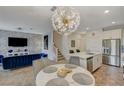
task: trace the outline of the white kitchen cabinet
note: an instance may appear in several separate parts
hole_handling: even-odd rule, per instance
[[[102,64],[102,54],[100,53],[89,53],[83,52],[81,53],[76,53],[68,55],[70,56],[75,56],[80,58],[80,66],[86,69],[91,72],[92,72],[99,68]]]
[[[94,71],[102,65],[102,55],[100,54],[93,56],[93,71]]]
[[[85,59],[81,59],[80,57],[80,66],[86,69],[87,69],[87,60]]]
[[[86,69],[91,72],[92,72],[99,68],[102,64],[102,55],[100,54],[98,54],[90,58],[84,59],[80,58],[80,66]]]

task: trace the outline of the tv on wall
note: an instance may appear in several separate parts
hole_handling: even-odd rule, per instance
[[[22,38],[12,37],[8,37],[8,46],[18,47],[22,47],[27,46],[27,40],[28,42],[27,38]]]

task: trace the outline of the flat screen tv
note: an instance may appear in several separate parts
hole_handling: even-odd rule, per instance
[[[22,38],[12,37],[8,37],[8,46],[17,47],[22,47],[27,46],[27,40],[28,42],[27,38]]]

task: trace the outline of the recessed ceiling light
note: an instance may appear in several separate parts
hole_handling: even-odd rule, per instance
[[[110,11],[111,10],[106,10],[105,9],[104,14],[108,14]]]
[[[86,30],[89,30],[89,27],[87,27]]]
[[[113,24],[117,23],[113,21],[112,24]]]

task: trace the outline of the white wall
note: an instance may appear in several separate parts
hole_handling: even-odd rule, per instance
[[[86,49],[84,49],[85,47],[85,41],[83,35],[75,32],[76,33],[72,33],[72,34],[68,36],[68,46],[69,50],[73,50],[80,49],[82,51]],[[75,47],[71,47],[71,40],[75,40]]]
[[[33,34],[29,33],[31,34],[22,32],[7,31],[1,30],[0,33],[0,54],[4,56],[4,57],[8,57],[10,53],[7,51],[12,50],[13,50],[12,56],[13,55],[14,57],[14,54],[22,55],[26,52],[24,51],[25,49],[29,50],[25,53],[32,54],[36,54],[41,53],[42,47],[43,46],[42,43],[42,34]],[[14,37],[23,38],[27,38],[28,40],[28,46],[22,47],[16,47],[8,46],[8,37]]]
[[[86,34],[86,49],[87,51],[98,52],[102,52],[102,40],[105,39],[119,39],[120,38],[121,40],[121,29],[115,29],[117,30],[103,31],[101,30],[97,31],[93,31]]]
[[[54,42],[57,48],[59,48],[59,49],[66,59],[68,59],[69,50],[74,49],[72,50],[80,49],[82,51],[86,50],[85,49],[85,40],[84,35],[80,34],[76,32],[69,35],[60,35],[59,33],[55,32],[54,33]],[[71,47],[71,40],[75,40],[75,44],[76,43],[74,48]]]
[[[68,46],[68,36],[67,35],[63,35],[62,38],[62,47],[61,51],[65,58],[66,58],[67,60],[69,51]]]
[[[86,35],[86,50],[89,50],[93,52],[102,52],[102,40],[105,39],[121,39],[123,46],[124,44],[123,40],[124,42],[124,37],[122,37],[122,29],[115,29],[117,30],[103,31],[105,32],[101,31],[95,31],[91,32]],[[121,65],[124,63],[123,58],[124,60],[123,56],[124,58],[124,52],[123,54],[121,50]],[[91,34],[95,33],[95,35],[94,36]],[[124,35],[124,32],[123,33]]]
[[[80,48],[78,48],[82,51],[86,51],[86,40],[85,36],[86,38],[85,34],[80,35],[82,36],[81,40],[80,41]]]
[[[69,49],[68,51],[68,36],[66,35],[62,35],[58,33],[57,33],[55,30],[53,34],[55,34],[53,36],[55,37],[53,37],[55,45],[61,52],[66,59]]]
[[[53,31],[49,32],[51,33],[44,33],[43,36],[48,35],[48,50],[44,50],[44,46],[43,47],[42,52],[47,53],[48,54],[48,58],[52,60],[56,59],[55,58],[55,54],[53,48]],[[44,41],[41,42],[43,42],[43,46],[44,45]]]
[[[53,39],[54,43],[57,48],[62,49],[62,35],[60,34],[55,31],[53,31]]]
[[[67,36],[66,35],[64,36],[56,37],[57,43],[58,43],[58,47],[62,53],[67,59],[68,55],[67,57],[68,54],[70,49],[75,49],[79,48],[81,51],[85,51],[98,52],[102,52],[102,40],[105,39],[116,39],[120,38],[121,40],[121,29],[115,29],[117,30],[103,31],[102,30],[89,32],[87,34],[83,34],[77,33],[76,32],[71,34]],[[74,48],[71,47],[71,40],[75,40],[76,42],[76,47]]]
[[[122,35],[121,46],[122,50],[121,55],[121,61],[122,61],[121,65],[123,65],[124,63],[124,29],[122,29]]]

